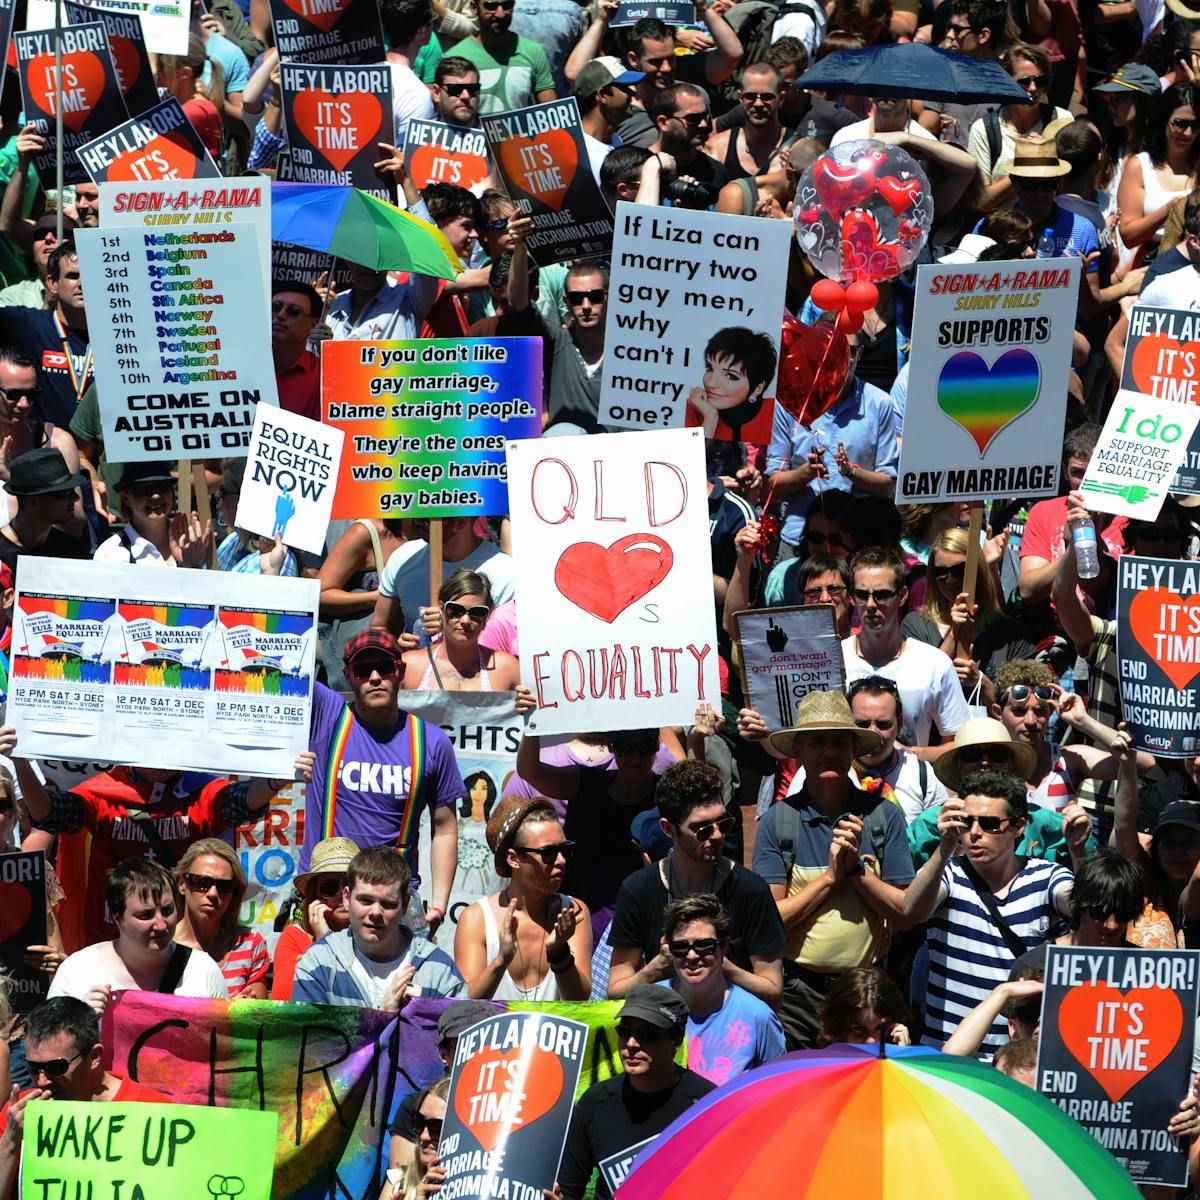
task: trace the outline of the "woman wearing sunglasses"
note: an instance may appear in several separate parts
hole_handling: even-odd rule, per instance
[[[464,912],[455,931],[454,957],[473,998],[504,1000],[588,1000],[591,992],[590,960],[593,947],[587,905],[561,892],[567,864],[576,846],[567,840],[552,805],[543,798],[505,797],[492,813],[487,826],[487,838],[497,873],[509,881],[503,890],[479,900]]]
[[[93,556],[96,561],[172,567],[206,567],[211,557],[213,540],[211,519],[202,525],[197,513],[176,513],[177,493],[171,465],[165,462],[145,462],[125,465],[116,486],[120,513],[126,523],[122,529],[100,545]]]
[[[390,1165],[379,1200],[427,1200],[438,1193],[447,1174],[437,1153],[447,1106],[450,1079],[447,1075],[425,1089],[419,1097],[413,1119],[413,1128],[417,1152],[409,1158],[407,1167]]]
[[[271,993],[272,1000],[291,1000],[296,964],[313,942],[331,932],[340,932],[349,926],[349,918],[345,893],[347,868],[359,851],[359,846],[350,838],[332,837],[318,842],[312,852],[309,871],[296,876],[294,886],[300,898],[294,909],[292,922],[285,927],[276,945]]]
[[[248,885],[239,857],[226,842],[207,837],[190,845],[176,865],[175,874],[182,903],[180,919],[175,931],[174,942],[207,953],[219,966],[232,998],[267,999],[266,979],[270,966],[270,955],[266,942],[260,934],[239,924],[241,905]]]
[[[480,636],[494,608],[490,582],[486,576],[465,568],[456,571],[448,578],[438,593],[438,608],[424,612],[426,630],[435,640],[423,648],[406,652],[403,657],[403,687],[408,690],[481,691],[512,691],[520,682],[519,661],[511,655],[495,651],[480,644]]]

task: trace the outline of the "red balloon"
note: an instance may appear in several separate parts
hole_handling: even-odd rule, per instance
[[[875,284],[866,280],[857,280],[849,285],[845,290],[845,307],[854,312],[865,312],[874,307],[878,303],[879,297],[878,289]]]
[[[845,334],[857,333],[862,327],[864,323],[864,317],[862,312],[845,309],[839,313],[834,326],[840,333]]]
[[[817,281],[813,286],[810,293],[813,303],[819,308],[829,311],[839,311],[846,305],[847,293],[837,281],[826,278]]]
[[[789,317],[785,318],[781,335],[781,355],[776,400],[791,416],[807,426],[831,407],[842,395],[849,369],[849,347],[845,338],[829,321],[821,321],[811,326]]]

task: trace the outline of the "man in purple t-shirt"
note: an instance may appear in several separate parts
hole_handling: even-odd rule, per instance
[[[415,720],[399,709],[397,698],[401,677],[401,648],[393,635],[383,628],[369,628],[355,635],[345,646],[345,678],[354,698],[348,707],[338,694],[320,684],[314,684],[309,746],[315,756],[311,783],[306,790],[305,837],[298,870],[307,871],[312,850],[323,837],[350,837],[358,846],[389,845],[401,847],[413,876],[410,894],[415,895],[419,881],[417,835],[421,810],[432,809],[431,869],[433,902],[427,912],[431,938],[445,918],[457,862],[456,806],[466,791],[449,739],[439,727]],[[411,787],[414,752],[423,760],[415,787]]]

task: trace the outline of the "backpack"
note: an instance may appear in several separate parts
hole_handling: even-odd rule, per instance
[[[743,0],[728,11],[727,20],[736,33],[743,48],[741,62],[744,66],[762,60],[771,43],[771,38],[776,18],[784,11],[812,11],[816,0],[787,0],[783,7],[769,0]],[[728,109],[738,103],[740,86],[738,81],[739,69],[713,89],[714,111]]]
[[[800,830],[800,812],[784,798],[774,806],[777,811],[776,822],[777,840],[787,868],[787,883],[790,884],[796,858],[795,849]],[[879,864],[882,876],[887,825],[884,804],[892,801],[882,801],[865,817],[864,826],[870,835],[872,850]]]
[[[999,109],[991,109],[983,117],[985,133],[987,137],[989,157],[989,171],[993,173],[1000,160],[1002,152],[1002,136]],[[1054,120],[1055,107],[1048,103],[1040,106],[1040,117],[1043,128]]]

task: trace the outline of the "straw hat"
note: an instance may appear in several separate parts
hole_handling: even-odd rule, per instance
[[[1017,137],[1014,156],[1008,173],[1013,176],[1031,178],[1056,178],[1070,173],[1070,165],[1058,158],[1053,133],[1057,132],[1056,122],[1046,128],[1044,137],[1035,135]]]
[[[1012,773],[1027,781],[1037,767],[1037,755],[1033,747],[1025,743],[1014,741],[1005,725],[998,720],[984,717],[970,719],[957,731],[952,748],[940,756],[934,763],[934,771],[939,780],[952,790],[960,793],[963,776],[978,768],[974,765],[964,772],[961,762],[961,751],[968,747],[1003,745],[1010,749],[1012,758]]]
[[[857,755],[879,750],[883,739],[872,730],[861,729],[855,724],[849,704],[843,693],[832,691],[813,691],[804,696],[798,704],[793,727],[770,734],[771,745],[792,756],[796,735],[809,732],[848,732],[854,736]]]
[[[310,877],[320,874],[344,873],[353,859],[357,856],[361,849],[350,839],[342,837],[333,837],[321,841],[314,847],[308,871],[295,877],[294,884],[298,891],[303,892]]]

